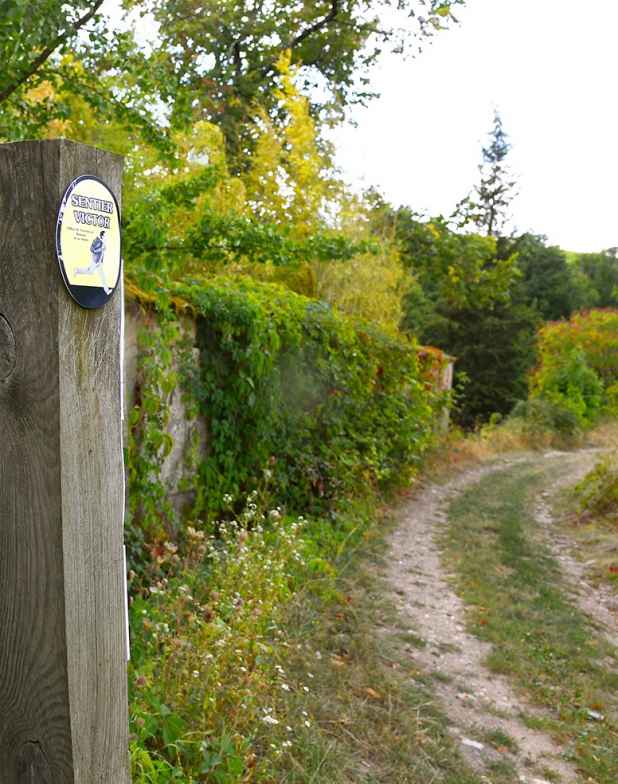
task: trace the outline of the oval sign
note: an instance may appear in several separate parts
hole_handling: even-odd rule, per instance
[[[71,182],[64,194],[58,214],[56,229],[56,251],[63,279],[71,296],[80,306],[90,309],[102,307],[112,296],[118,284],[121,270],[121,234],[119,209],[115,196],[107,185],[96,176],[84,175]]]

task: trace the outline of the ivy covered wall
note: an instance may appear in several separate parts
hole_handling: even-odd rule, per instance
[[[267,492],[274,502],[291,511],[324,514],[335,508],[340,498],[371,489],[383,490],[409,481],[431,441],[447,402],[441,387],[446,361],[440,352],[418,348],[413,342],[386,336],[370,326],[341,316],[328,306],[275,285],[225,277],[177,285],[160,293],[156,301],[129,286],[126,323],[125,386],[127,409],[128,542],[133,566],[139,563],[145,545],[182,538],[184,520],[210,525],[241,508],[250,492]]]

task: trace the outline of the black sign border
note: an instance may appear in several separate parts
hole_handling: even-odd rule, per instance
[[[122,230],[120,209],[115,195],[109,186],[101,179],[95,175],[85,174],[72,181],[66,189],[60,203],[57,214],[55,242],[56,246],[56,254],[62,277],[68,292],[74,301],[84,309],[95,309],[103,307],[114,295],[119,283],[123,265],[122,258]],[[70,195],[78,184],[85,179],[97,181],[105,187],[111,196],[115,205],[118,217],[120,238],[120,260],[117,279],[110,293],[106,294],[103,288],[99,287],[73,285],[69,283],[61,250],[60,239],[63,217]]]

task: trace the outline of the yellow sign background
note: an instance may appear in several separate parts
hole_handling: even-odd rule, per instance
[[[60,252],[69,284],[73,286],[87,286],[111,289],[115,287],[118,280],[121,259],[120,218],[115,200],[109,188],[97,179],[85,178],[80,180],[68,194],[62,215],[60,231]],[[100,235],[104,231],[104,252],[99,264],[94,263],[96,258],[91,249],[93,241]]]

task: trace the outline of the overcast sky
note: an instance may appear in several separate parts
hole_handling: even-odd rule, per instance
[[[338,149],[337,161],[347,179],[357,187],[377,185],[390,201],[434,214],[449,214],[477,179],[480,148],[492,123],[494,106],[499,109],[513,145],[510,161],[519,182],[520,195],[513,208],[515,227],[547,235],[551,242],[570,250],[595,250],[618,245],[618,208],[614,194],[618,160],[618,112],[616,84],[618,73],[618,0],[467,0],[467,9],[459,11],[460,26],[440,35],[416,60],[406,61],[391,54],[374,73],[374,86],[383,96],[365,109],[354,110],[357,128],[343,127],[333,135]]]

